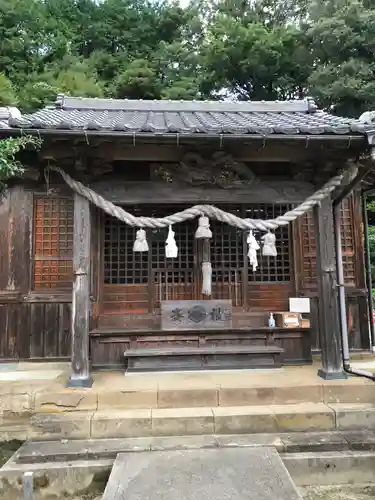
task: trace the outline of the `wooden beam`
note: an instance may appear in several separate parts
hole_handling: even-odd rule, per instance
[[[73,252],[73,262],[74,278],[72,302],[72,344],[71,375],[68,383],[68,387],[92,387],[92,380],[89,364],[89,326],[90,300],[89,296],[90,280],[90,252],[91,230],[90,205],[89,201],[77,194],[74,195],[74,229]]]
[[[106,162],[119,161],[169,162],[179,162],[188,151],[205,150],[209,153],[213,153],[216,149],[204,147],[168,145],[144,144],[131,145],[118,142],[109,142],[96,146],[83,144],[74,148],[70,147],[68,142],[66,147],[50,145],[40,151],[39,156],[42,160],[58,160],[64,158],[75,158],[81,153],[85,153],[91,158],[100,159]],[[308,148],[288,145],[289,144],[271,144],[264,147],[254,143],[246,145],[235,144],[226,147],[225,151],[235,156],[236,160],[244,162],[292,162],[297,163],[314,160],[318,163],[326,161],[332,157],[342,157],[342,153],[338,152],[333,149],[312,146]]]
[[[337,281],[335,253],[334,224],[333,219],[332,198],[328,196],[314,209],[316,238],[317,270],[318,285],[319,295],[318,299],[319,309],[319,337],[320,341],[322,366],[317,373],[325,380],[347,378],[343,368],[341,345],[341,337],[339,321],[337,295]]]
[[[313,194],[316,189],[312,184],[306,182],[273,180],[255,182],[249,185],[239,184],[226,189],[218,187],[202,186],[194,186],[182,183],[150,181],[146,182],[126,182],[113,176],[113,179],[94,182],[89,185],[92,189],[109,201],[119,204],[125,204],[152,203],[156,204],[175,203],[209,204],[234,202],[241,203],[264,203],[268,202],[284,204],[301,202]]]

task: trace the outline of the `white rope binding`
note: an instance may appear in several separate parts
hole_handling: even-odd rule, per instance
[[[309,211],[318,204],[340,185],[344,178],[344,173],[340,173],[332,178],[320,189],[295,208],[276,218],[268,220],[248,219],[244,219],[231,214],[211,205],[197,205],[177,213],[162,218],[142,217],[137,217],[129,213],[122,208],[106,200],[91,189],[85,186],[80,182],[75,180],[60,168],[55,166],[50,166],[48,169],[59,173],[70,188],[110,215],[118,219],[131,226],[141,228],[164,228],[176,223],[178,223],[198,217],[204,216],[221,221],[243,230],[258,230],[266,232],[288,224]]]

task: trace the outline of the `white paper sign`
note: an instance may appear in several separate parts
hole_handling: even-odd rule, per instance
[[[290,312],[299,313],[310,313],[310,299],[308,298],[289,298],[289,310]]]

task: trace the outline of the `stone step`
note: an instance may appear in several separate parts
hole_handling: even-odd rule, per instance
[[[375,429],[375,406],[367,404],[341,404],[305,403],[293,405],[275,405],[223,407],[174,408],[162,409],[82,411],[59,413],[39,413],[31,416],[27,427],[27,438],[37,440],[122,438],[193,435],[235,434],[289,432],[300,432]]]
[[[337,484],[363,484],[375,482],[375,453],[370,451],[333,451],[329,452],[313,452],[282,454],[280,456],[294,481],[299,486],[319,486]]]
[[[158,385],[142,380],[143,375],[121,376],[120,380],[116,379],[116,383],[96,386],[89,390],[69,389],[62,388],[38,391],[32,402],[25,400],[28,394],[10,395],[0,403],[0,407],[12,408],[15,413],[21,412],[18,408],[25,408],[26,404],[33,413],[45,412],[50,413],[76,411],[89,411],[123,409],[123,410],[169,408],[251,406],[300,404],[305,403],[324,403],[329,405],[338,403],[373,404],[375,400],[375,383],[358,383],[358,379],[341,382],[298,385],[287,379],[281,369],[276,375],[283,378],[283,383],[272,385],[272,380],[276,377],[272,371],[262,372],[261,375],[269,375],[268,385],[255,386],[251,384],[251,376],[248,372],[244,373],[240,385],[237,379],[233,382],[228,373],[228,379],[220,385],[204,384],[194,379],[180,382],[177,378],[174,382],[160,380]]]
[[[314,451],[324,452],[331,451],[375,451],[375,431],[333,431],[331,432],[308,432],[232,435],[222,435],[183,436],[175,437],[121,438],[81,440],[45,441],[27,441],[15,452],[9,463],[16,464],[41,464],[51,462],[70,462],[115,459],[118,453],[152,451],[213,448],[232,447],[251,447],[270,446],[274,447],[281,453],[309,452]]]
[[[165,438],[63,442],[26,443],[0,470],[0,497],[9,500],[20,499],[23,472],[33,472],[35,477],[35,499],[44,498],[47,493],[53,493],[58,499],[68,495],[91,493],[97,488],[99,493],[104,491],[117,452],[139,452],[199,449],[272,447],[276,449],[295,483],[299,486],[375,482],[375,431],[362,432],[306,433],[230,436],[188,436],[176,438]],[[87,451],[86,459],[83,459],[85,446]],[[103,449],[108,454],[106,459],[102,453]],[[33,461],[24,463],[27,456]],[[52,450],[56,448],[56,461]],[[52,461],[45,460],[52,456]],[[38,454],[45,453],[44,457]]]

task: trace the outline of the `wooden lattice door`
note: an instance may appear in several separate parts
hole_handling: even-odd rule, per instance
[[[133,245],[136,234],[136,228],[132,228],[113,218],[105,215],[104,226],[104,301],[101,311],[108,313],[141,314],[158,310],[160,306],[160,301],[171,300],[191,300],[204,298],[201,294],[201,282],[202,242],[195,239],[197,220],[188,221],[174,225],[175,237],[179,251],[177,259],[167,259],[165,255],[165,245],[168,229],[147,230],[147,238],[149,246],[149,253],[133,253]],[[231,298],[235,307],[243,304],[243,278],[246,266],[246,250],[242,231],[216,221],[210,221],[213,235],[211,242],[212,282],[212,298],[216,299]],[[149,207],[144,205],[140,208],[132,207],[132,213],[162,217],[171,212],[171,206]],[[242,207],[228,207],[232,212],[240,214]],[[185,206],[174,206],[173,211],[184,210]]]
[[[101,312],[108,313],[141,314],[158,310],[162,300],[196,300],[206,298],[201,295],[202,281],[201,265],[202,261],[202,241],[194,239],[198,221],[196,219],[174,225],[175,238],[179,250],[177,259],[167,259],[165,255],[165,245],[168,229],[146,230],[150,252],[140,253],[133,253],[133,246],[136,234],[136,229],[106,215],[104,225],[104,301]],[[249,284],[284,282],[290,282],[291,278],[289,227],[284,227],[276,232],[278,257],[273,259],[259,255],[259,267],[255,273],[248,266],[246,236],[244,232],[221,222],[211,220],[212,237],[210,244],[212,271],[212,299],[231,299],[234,307],[247,307]],[[276,217],[290,208],[283,205],[263,204],[246,206],[236,205],[224,205],[223,209],[242,217],[261,218],[267,219]],[[176,211],[184,210],[185,206],[166,206],[152,207],[144,205],[140,207],[132,207],[131,211],[136,215],[149,215],[155,217],[162,217]]]
[[[106,216],[104,222],[104,297],[103,312],[121,312],[125,314],[140,314],[153,311],[159,308],[161,300],[190,300],[196,298],[197,255],[194,235],[196,228],[196,221],[189,221],[179,224],[174,227],[176,242],[179,250],[177,259],[167,259],[165,255],[165,245],[168,229],[147,230],[147,239],[149,246],[149,252],[141,253],[133,252],[133,246],[136,234],[136,228],[132,228],[111,217]],[[169,207],[153,207],[143,206],[139,209],[132,207],[132,213],[136,214],[140,213],[158,217],[166,216],[170,211]],[[185,207],[173,207],[177,210]]]

